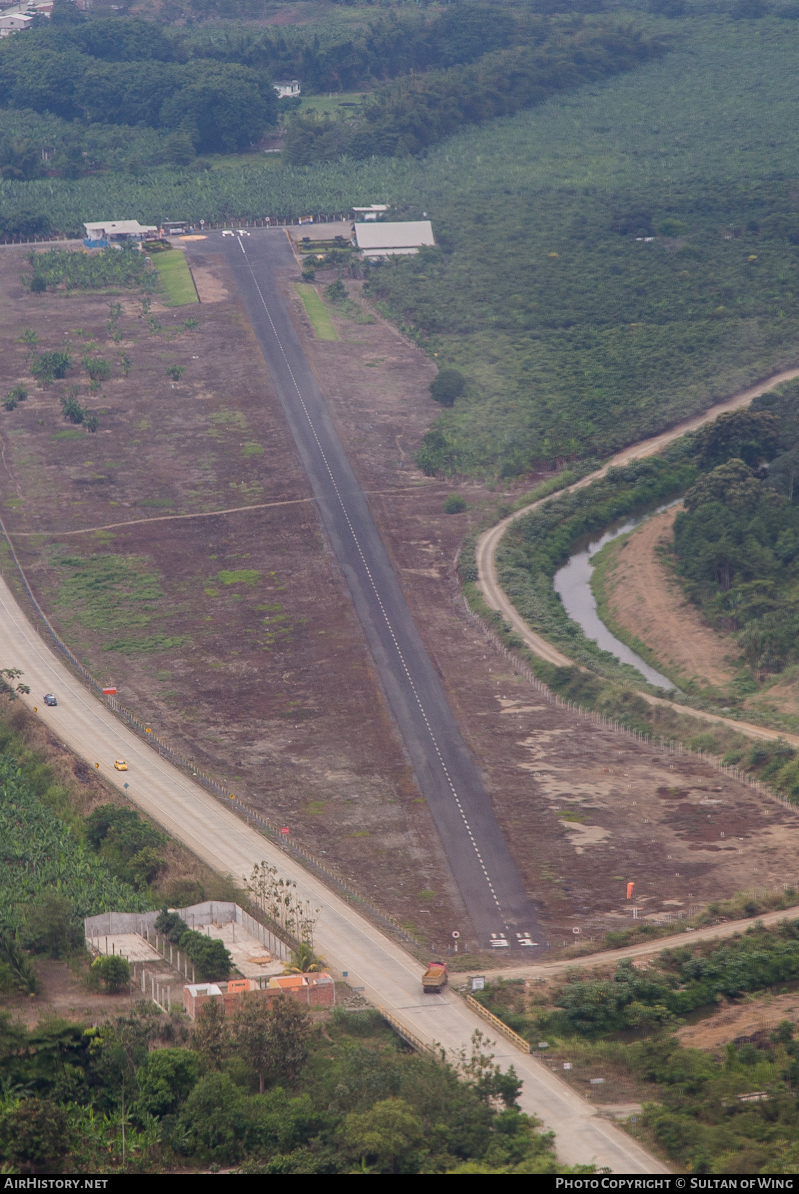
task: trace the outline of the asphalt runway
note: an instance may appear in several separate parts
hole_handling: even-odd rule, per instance
[[[481,776],[464,742],[433,665],[422,642],[366,502],[332,422],[328,409],[276,284],[275,270],[297,267],[284,230],[273,229],[232,237],[211,233],[202,248],[223,249],[261,347],[314,494],[326,532],[343,571],[384,688],[422,792],[429,805],[452,870],[481,946],[505,939],[513,949],[526,938],[544,947],[545,940],[499,827]]]

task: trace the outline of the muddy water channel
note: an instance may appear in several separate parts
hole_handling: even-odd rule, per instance
[[[597,643],[603,649],[612,653],[621,661],[635,667],[649,683],[667,689],[674,689],[674,683],[650,666],[634,651],[614,636],[598,616],[596,601],[590,587],[590,580],[593,569],[592,558],[609,542],[630,531],[655,514],[669,508],[673,502],[632,519],[614,529],[608,531],[571,557],[566,565],[555,574],[554,585],[570,618],[579,624],[586,636]]]

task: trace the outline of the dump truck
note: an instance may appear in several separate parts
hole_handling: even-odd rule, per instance
[[[431,960],[423,976],[422,981],[423,989],[425,993],[439,993],[443,987],[447,984],[448,978],[448,972],[446,963]]]

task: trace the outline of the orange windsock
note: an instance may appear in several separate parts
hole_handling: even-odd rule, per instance
[[[627,887],[627,898],[628,900],[632,898],[633,891],[635,886],[634,882],[628,882]]]

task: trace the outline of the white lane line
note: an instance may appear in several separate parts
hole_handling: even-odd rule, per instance
[[[320,454],[366,573],[410,687],[422,716],[439,762],[457,806],[495,904],[506,930],[510,927],[505,920],[503,911],[479,848],[473,836],[457,790],[452,780],[426,712],[408,667],[354,528],[300,389],[275,326],[240,236],[238,242],[258,294]]]

